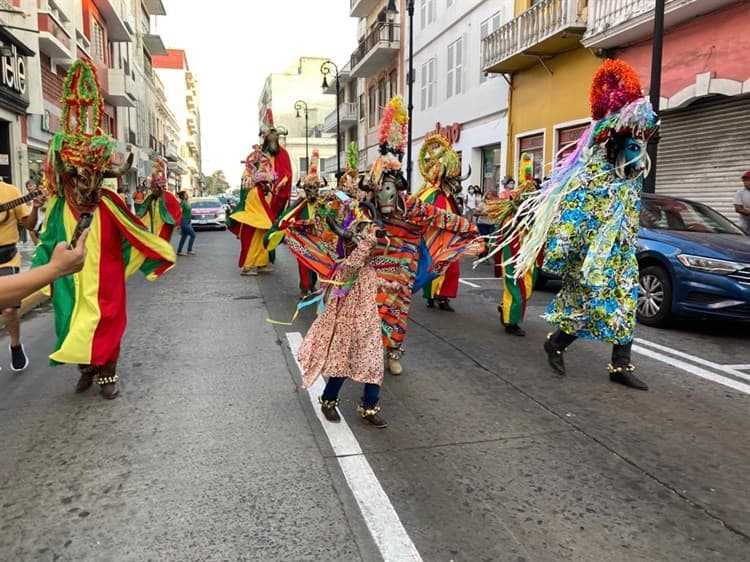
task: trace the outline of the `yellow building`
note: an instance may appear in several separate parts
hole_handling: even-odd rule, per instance
[[[515,0],[515,17],[482,41],[484,71],[505,74],[511,85],[510,95],[507,152],[508,174],[520,180],[526,179],[522,175],[541,178],[549,174],[561,150],[578,139],[590,120],[588,93],[592,77],[602,60],[581,45],[580,40],[586,30],[587,0]]]

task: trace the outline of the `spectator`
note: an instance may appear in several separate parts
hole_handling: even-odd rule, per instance
[[[491,218],[487,214],[487,202],[493,200],[498,200],[497,190],[493,187],[490,188],[481,199],[474,213],[477,217],[477,227],[481,236],[487,236],[491,234],[495,226]],[[480,258],[487,254],[487,250],[485,252]]]
[[[516,183],[512,176],[507,175],[503,178],[502,183],[503,189],[507,190],[511,190],[515,189]]]
[[[750,234],[750,171],[746,171],[741,177],[744,187],[736,192],[734,199],[734,206],[735,210],[740,216],[740,227],[746,234]]]
[[[181,232],[181,236],[179,241],[177,254],[180,256],[191,255],[196,255],[193,251],[193,246],[196,236],[195,230],[193,229],[191,221],[192,213],[192,209],[190,204],[188,201],[188,195],[186,191],[181,191],[177,194],[180,200],[182,215],[180,226]],[[186,255],[183,251],[184,243],[189,237],[187,253]]]
[[[474,222],[474,214],[476,209],[478,205],[481,201],[481,194],[478,186],[470,185],[467,192],[465,207],[466,205],[466,218],[470,221]]]
[[[69,248],[68,244],[64,242],[59,243],[53,252],[50,261],[44,265],[18,274],[7,276],[0,276],[0,307],[7,307],[19,302],[25,297],[50,284],[57,279],[80,271],[83,267],[85,261],[86,251],[85,244],[88,233],[88,229],[83,232],[74,248]]]

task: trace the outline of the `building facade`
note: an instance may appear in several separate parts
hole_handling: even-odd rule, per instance
[[[294,181],[307,171],[307,158],[312,156],[314,150],[318,150],[321,161],[336,155],[336,138],[324,133],[324,117],[335,109],[335,100],[324,92],[321,86],[322,82],[321,65],[329,59],[314,57],[300,57],[297,61],[283,72],[273,73],[267,77],[258,102],[259,123],[264,123],[269,109],[272,113],[275,126],[287,128],[288,134],[283,141],[289,154],[292,166]],[[258,131],[249,131],[246,152],[239,157],[240,161],[251,151],[252,145],[256,144]],[[305,120],[305,110],[307,114],[307,126]],[[304,102],[305,106],[296,102]]]
[[[118,141],[111,160],[114,165],[125,161],[128,146],[133,146],[138,155],[134,168],[113,187],[133,189],[150,176],[153,159],[157,156],[166,156],[169,145],[177,142],[177,124],[158,79],[153,72],[152,57],[165,51],[160,37],[152,31],[156,17],[167,15],[161,0],[5,0],[0,3],[0,43],[3,73],[0,88],[0,175],[20,187],[27,178],[40,180],[49,141],[61,128],[61,101],[64,78],[73,61],[81,58],[90,60],[96,68],[104,100],[103,129]]]
[[[660,133],[655,181],[655,192],[687,197],[709,204],[733,220],[738,218],[733,209],[733,195],[741,186],[740,176],[750,168],[750,51],[750,3],[727,0],[666,0],[660,109]],[[651,57],[653,42],[653,1],[631,0],[615,3],[599,0],[589,0],[589,26],[582,43],[593,49],[603,49],[628,62],[637,70],[645,87],[650,87]]]
[[[427,1],[423,3],[418,2],[414,17],[415,32],[413,65],[415,69],[412,152],[415,161],[425,136],[434,133],[441,133],[452,142],[454,148],[461,156],[465,174],[471,166],[471,174],[465,185],[479,185],[484,189],[499,185],[506,162],[507,153],[504,149],[508,135],[507,113],[508,83],[499,75],[485,73],[482,63],[482,40],[513,16],[513,0],[501,2],[490,0],[466,0],[462,2]],[[416,165],[413,172],[412,184],[417,188],[422,180]]]
[[[185,51],[178,49],[167,49],[167,55],[154,56],[152,60],[155,71],[163,88],[169,113],[165,118],[165,126],[171,134],[166,136],[166,158],[168,162],[169,180],[176,190],[186,189],[196,194],[201,193],[204,186],[201,166],[200,101],[198,82],[190,68]]]
[[[488,35],[483,41],[483,59],[486,72],[505,74],[510,81],[507,157],[506,173],[520,181],[531,178],[521,177],[520,163],[531,163],[532,178],[542,178],[549,174],[555,164],[578,139],[590,121],[588,95],[591,79],[602,59],[583,46],[580,40],[586,29],[588,14],[587,0],[514,0],[515,17]]]

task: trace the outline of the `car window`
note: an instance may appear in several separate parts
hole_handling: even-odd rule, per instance
[[[643,198],[640,216],[640,226],[653,229],[728,234],[743,234],[736,226],[712,208],[697,202],[674,199],[647,199]]]
[[[193,208],[214,208],[220,206],[220,202],[217,200],[212,200],[208,201],[202,200],[204,201],[195,201],[191,204]]]

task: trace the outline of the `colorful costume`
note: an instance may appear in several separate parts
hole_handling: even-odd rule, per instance
[[[485,206],[486,214],[498,227],[490,238],[504,243],[495,245],[495,249],[491,250],[488,257],[494,257],[495,276],[502,278],[503,288],[502,301],[498,309],[501,316],[501,322],[505,327],[507,333],[523,337],[526,332],[519,326],[525,316],[527,303],[531,296],[536,279],[538,269],[536,263],[520,277],[516,278],[515,267],[513,261],[520,251],[523,233],[513,233],[513,238],[506,241],[503,236],[512,231],[514,218],[523,198],[536,190],[536,185],[530,180],[516,189],[504,189],[497,200],[488,201]]]
[[[94,66],[88,61],[78,60],[72,65],[64,83],[63,112],[63,131],[53,135],[45,165],[43,182],[50,195],[40,240],[33,261],[33,267],[48,263],[58,242],[71,240],[78,219],[84,211],[93,215],[86,244],[88,252],[82,272],[56,280],[51,288],[58,342],[51,358],[53,365],[60,363],[79,364],[81,375],[76,390],[83,391],[90,387],[95,377],[105,398],[113,398],[118,394],[116,366],[126,322],[126,278],[140,269],[152,281],[174,266],[176,256],[170,244],[152,233],[128,209],[116,192],[101,187],[103,177],[120,177],[132,164],[132,152],[124,166],[113,170],[107,167],[115,141],[101,130],[102,100]],[[89,122],[89,111],[93,116],[93,122]]]
[[[439,134],[426,137],[419,155],[419,168],[426,185],[415,195],[422,201],[454,214],[462,215],[461,182],[468,178],[471,171],[463,178],[460,174],[461,161],[459,157],[446,138]],[[450,264],[444,274],[425,285],[423,295],[428,301],[428,307],[433,308],[436,300],[441,310],[454,311],[448,300],[457,296],[460,273],[460,265],[458,260]]]
[[[239,262],[243,275],[257,275],[260,267],[264,271],[271,271],[269,254],[263,243],[263,238],[272,225],[276,217],[271,208],[273,196],[272,187],[276,178],[271,162],[263,153],[260,146],[255,146],[253,151],[247,158],[245,162],[247,173],[243,175],[243,183],[238,204],[227,221],[228,229],[240,239],[241,247]]]
[[[403,370],[400,361],[411,299],[411,294],[444,273],[447,267],[464,255],[480,254],[484,248],[482,240],[476,237],[477,227],[464,218],[422,202],[417,197],[401,195],[408,187],[402,174],[400,158],[403,154],[405,129],[407,125],[407,117],[401,97],[396,97],[387,105],[380,127],[380,153],[360,183],[361,190],[370,191],[387,233],[387,238],[378,242],[374,264],[380,278],[399,284],[400,290],[395,294],[380,293],[379,297],[384,345],[387,349],[389,370],[398,376]]]
[[[157,157],[154,161],[151,179],[151,192],[145,199],[142,205],[137,207],[136,214],[152,232],[165,240],[170,241],[175,227],[180,224],[182,217],[181,205],[177,197],[166,189],[167,183],[167,165],[165,161]]]
[[[262,140],[262,151],[268,158],[275,175],[275,179],[271,189],[273,195],[270,207],[275,219],[287,206],[291,197],[292,169],[290,157],[286,150],[279,142],[280,137],[287,134],[286,129],[274,125],[273,115],[269,107],[265,115],[265,122],[259,134]]]
[[[318,174],[319,152],[314,150],[308,174],[304,178],[300,178],[297,183],[297,187],[303,189],[304,193],[291,207],[280,215],[264,237],[264,245],[269,251],[273,251],[283,240],[285,231],[293,221],[307,221],[314,216],[317,205],[319,189],[327,185],[326,181],[321,179]],[[302,300],[308,297],[316,291],[317,275],[314,270],[306,266],[303,261],[298,259],[299,280],[299,286]]]
[[[622,60],[606,60],[595,75],[591,95],[593,121],[579,141],[575,149],[555,170],[538,195],[521,205],[518,222],[521,229],[531,227],[515,262],[517,278],[526,273],[546,242],[543,269],[562,278],[562,288],[546,312],[546,318],[557,328],[545,344],[549,362],[558,373],[565,374],[562,353],[578,336],[614,344],[609,372],[611,381],[644,390],[648,387],[633,375],[634,368],[630,361],[630,351],[636,319],[638,288],[638,266],[636,258],[642,179],[648,172],[648,158],[645,152],[645,140],[656,128],[656,118],[648,100],[642,97],[639,80],[634,70]]]

